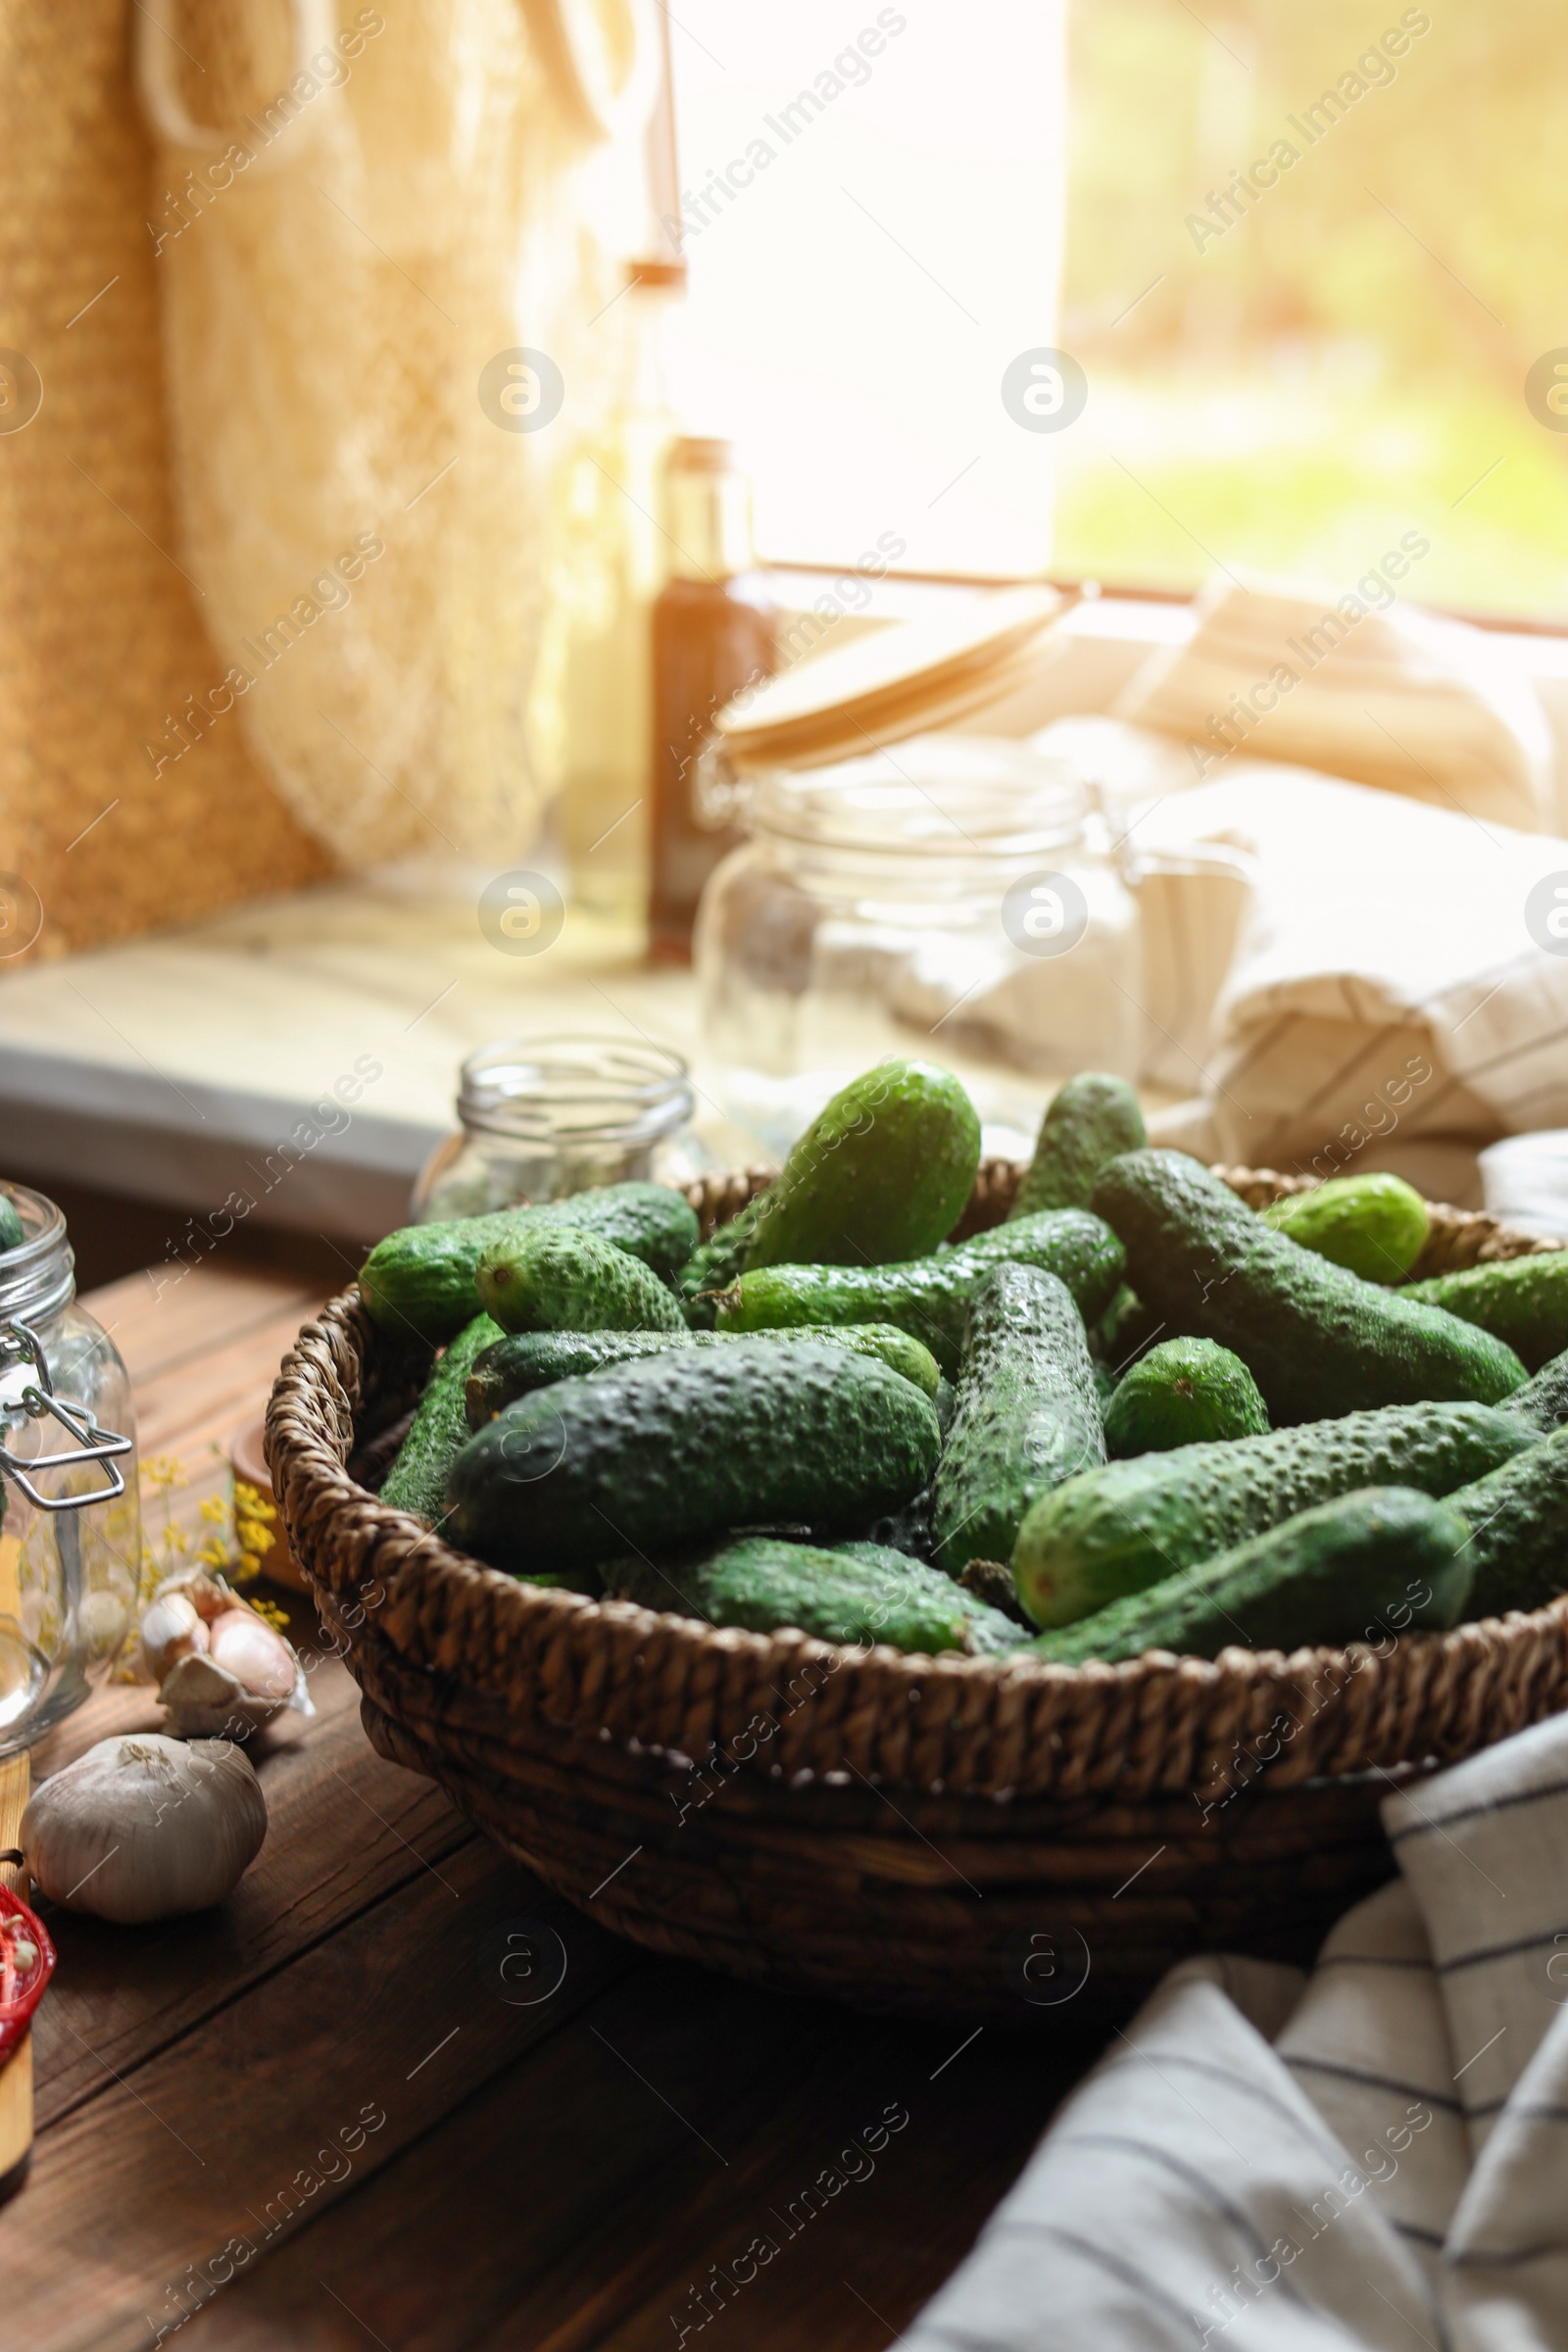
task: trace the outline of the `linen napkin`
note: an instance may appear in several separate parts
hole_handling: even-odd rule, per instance
[[[1346,1916],[1327,1940],[1312,1975],[1235,1957],[1189,1960],[1174,1969],[1063,2109],[966,2262],[907,2330],[910,2352],[1177,2352],[1219,2342],[1240,2352],[1558,2352],[1568,2341],[1568,1720],[1557,1717],[1386,1800],[1382,1810],[1399,1876]]]
[[[1420,577],[1420,560],[1406,544],[1339,588],[1250,575],[1217,574],[1196,601],[1196,630],[1183,646],[1152,655],[1117,703],[1117,714],[1179,740],[1199,777],[1221,774],[1238,756],[1296,763],[1494,822],[1533,831],[1555,826],[1554,760],[1549,726],[1535,691],[1492,634],[1396,601]]]

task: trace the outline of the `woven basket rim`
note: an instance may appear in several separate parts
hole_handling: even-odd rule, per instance
[[[281,1369],[268,1412],[268,1454],[291,1545],[313,1590],[335,1617],[364,1595],[368,1576],[386,1594],[365,1638],[397,1650],[401,1669],[434,1673],[484,1701],[539,1705],[561,1727],[692,1759],[745,1732],[740,1704],[812,1671],[824,1679],[789,1712],[811,1717],[791,1746],[814,1774],[876,1770],[882,1778],[908,1779],[916,1748],[928,1759],[911,1774],[918,1784],[1008,1795],[1025,1788],[1082,1794],[1109,1786],[1128,1795],[1194,1786],[1203,1766],[1276,1724],[1284,1746],[1272,1783],[1378,1769],[1419,1753],[1465,1753],[1502,1731],[1474,1736],[1495,1697],[1524,1722],[1550,1710],[1536,1700],[1568,1665],[1568,1598],[1438,1632],[1400,1634],[1388,1653],[1367,1642],[1277,1651],[1229,1646],[1211,1661],[1155,1649],[1117,1663],[906,1653],[887,1645],[835,1645],[790,1628],[763,1635],[563,1590],[526,1586],[454,1548],[410,1516],[385,1506],[348,1476],[360,1378],[379,1340],[352,1285],[305,1326]],[[1434,1214],[1465,1228],[1474,1254],[1519,1254],[1544,1245],[1493,1218],[1433,1204]],[[1302,1189],[1273,1170],[1216,1169],[1237,1192]],[[1339,1706],[1306,1703],[1326,1683]],[[938,1734],[921,1741],[914,1718]]]

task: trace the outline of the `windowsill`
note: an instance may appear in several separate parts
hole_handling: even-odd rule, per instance
[[[581,1030],[651,1036],[688,1055],[702,1096],[697,1130],[717,1163],[752,1156],[748,1141],[722,1119],[705,1062],[695,983],[689,973],[647,968],[640,941],[573,912],[557,946],[540,958],[503,958],[479,935],[473,911],[481,877],[432,870],[417,875],[359,879],[257,904],[191,928],[24,969],[0,981],[0,1105],[8,1173],[42,1185],[69,1179],[171,1206],[170,1248],[238,1194],[255,1200],[254,1222],[363,1240],[403,1220],[411,1182],[450,1124],[458,1064],[476,1045],[521,1031]],[[1065,618],[1059,657],[1025,689],[967,724],[1021,735],[1068,713],[1105,710],[1150,652],[1178,644],[1194,625],[1186,605],[1107,597],[1079,606]],[[1558,742],[1560,773],[1568,779],[1568,639],[1497,635],[1539,688]],[[863,612],[844,612],[815,650],[975,590],[892,580],[876,583]],[[378,1067],[335,1132],[321,1135],[309,1110],[342,1080],[352,1089],[357,1060]],[[811,609],[811,575],[779,574],[802,611]],[[279,1152],[305,1121],[300,1150]]]

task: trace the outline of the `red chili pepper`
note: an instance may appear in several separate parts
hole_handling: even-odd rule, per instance
[[[33,1911],[4,1886],[0,1884],[0,2066],[4,2065],[21,2041],[55,1968],[57,1955],[47,1932]],[[19,1963],[18,1947],[32,1945],[32,1957],[24,1965]]]

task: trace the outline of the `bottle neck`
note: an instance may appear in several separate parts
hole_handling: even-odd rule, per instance
[[[756,567],[750,483],[744,475],[731,471],[690,470],[676,466],[671,472],[668,485],[672,574],[681,578],[715,581],[725,580]]]

